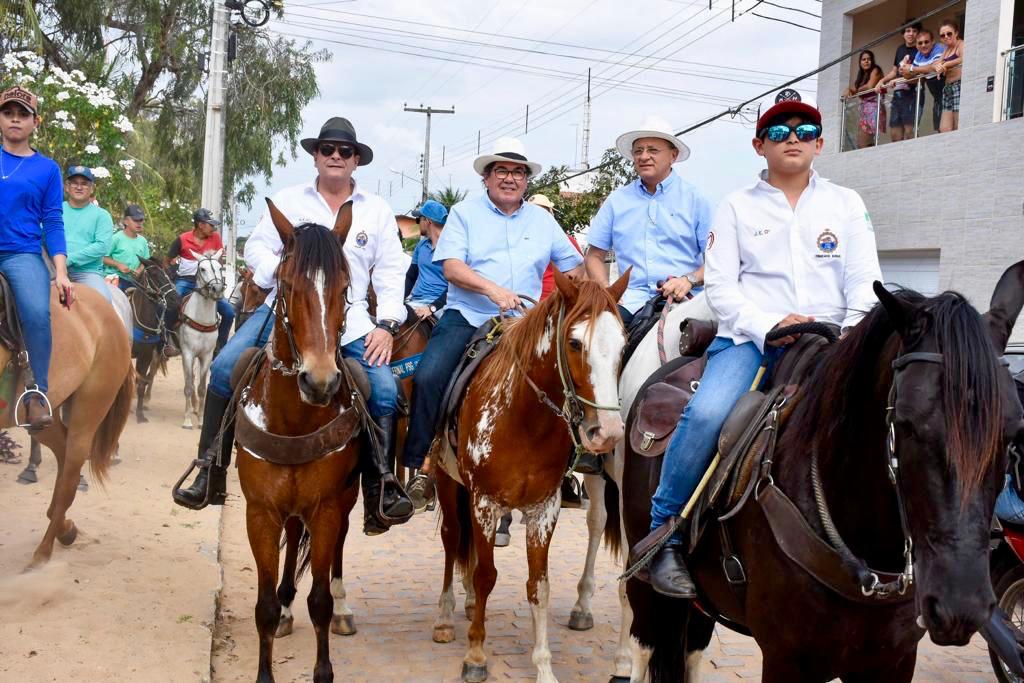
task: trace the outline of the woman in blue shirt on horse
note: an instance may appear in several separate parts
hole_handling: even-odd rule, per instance
[[[34,150],[28,141],[40,122],[37,96],[22,88],[15,87],[0,93],[0,135],[2,142],[0,153],[0,271],[7,279],[14,297],[34,384],[26,382],[25,413],[24,423],[30,433],[39,432],[53,423],[52,412],[46,397],[51,350],[50,303],[50,275],[42,256],[42,243],[44,239],[55,268],[55,282],[61,303],[69,309],[75,298],[74,287],[68,277],[62,211],[63,192],[60,168],[55,162]]]

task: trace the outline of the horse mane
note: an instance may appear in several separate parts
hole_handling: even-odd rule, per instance
[[[496,349],[480,371],[482,386],[496,386],[504,384],[511,378],[515,378],[532,364],[531,359],[538,343],[546,332],[548,321],[557,316],[557,310],[566,300],[558,288],[520,318],[509,319],[504,322],[506,328]],[[566,311],[563,322],[565,329],[570,329],[580,320],[593,320],[602,312],[610,310],[619,317],[616,303],[604,287],[594,281],[584,280],[575,282],[579,292],[574,305]],[[556,325],[552,319],[552,329]]]
[[[981,316],[960,293],[947,291],[929,299],[912,290],[899,290],[893,295],[914,310],[908,344],[912,347],[927,334],[943,356],[941,371],[942,406],[946,429],[946,451],[950,467],[956,471],[962,502],[966,501],[980,486],[992,462],[999,457],[1002,440],[1002,403],[999,376],[1001,370],[995,352],[978,351],[994,349]],[[825,459],[839,457],[845,443],[858,454],[872,425],[883,435],[884,405],[878,405],[878,386],[884,381],[888,387],[892,381],[891,363],[901,346],[885,308],[878,303],[845,338],[821,355],[805,386],[807,391],[782,438],[793,446],[810,433],[812,447]],[[865,409],[873,404],[878,408],[872,412]]]
[[[312,281],[315,277],[317,272],[323,270],[326,288],[332,290],[336,287],[347,287],[350,280],[350,272],[343,250],[343,244],[335,233],[323,225],[306,222],[295,227],[293,245],[288,255],[294,262],[293,269]]]

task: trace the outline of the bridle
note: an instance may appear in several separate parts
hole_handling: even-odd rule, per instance
[[[220,298],[215,293],[218,287],[222,292],[226,290],[226,281],[223,268],[217,259],[213,258],[212,254],[204,254],[197,260],[197,267],[196,276],[197,284],[196,291],[206,298],[214,300]],[[213,275],[212,279],[203,281],[202,286],[198,286],[203,262],[208,260],[213,266]]]
[[[154,285],[149,273],[150,268],[159,268],[159,266],[146,266],[137,282],[137,290],[158,309],[157,314],[157,325],[154,329],[144,323],[136,307],[134,298],[129,299],[135,324],[145,332],[162,336],[165,330],[165,314],[169,306],[168,299],[172,292],[177,293],[169,278],[162,284]]]
[[[875,597],[881,600],[906,593],[914,584],[913,546],[905,503],[902,496],[899,478],[900,466],[894,422],[900,373],[914,363],[929,363],[943,366],[944,360],[942,353],[928,352],[909,352],[898,356],[891,363],[894,373],[886,408],[886,466],[890,481],[894,488],[904,542],[904,568],[893,580],[882,583],[877,572],[869,568],[864,560],[854,555],[838,533],[828,508],[818,466],[818,449],[813,449],[811,461],[811,476],[815,503],[828,539],[846,563],[852,567],[860,584],[862,594],[866,597]],[[1005,357],[998,357],[1001,364],[1009,365]]]

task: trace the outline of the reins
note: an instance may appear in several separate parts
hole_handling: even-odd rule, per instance
[[[204,254],[198,261],[196,279],[198,284],[202,261],[209,261],[214,264],[214,275],[212,280],[204,282],[202,286],[197,286],[194,291],[207,300],[215,302],[220,298],[215,295],[217,286],[222,285],[221,292],[226,284],[226,280],[220,275],[221,271],[216,267],[220,265],[210,254]],[[192,318],[185,313],[186,304],[191,295],[183,297],[180,305],[179,316],[182,321],[190,327],[202,333],[210,333],[219,329],[221,316],[215,312],[214,323],[203,323]]]

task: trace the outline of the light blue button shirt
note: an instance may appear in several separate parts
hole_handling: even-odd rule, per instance
[[[639,179],[611,193],[591,223],[587,237],[588,244],[603,250],[614,249],[620,274],[632,266],[629,286],[619,303],[631,313],[636,313],[646,301],[657,294],[657,282],[672,276],[681,276],[696,270],[701,266],[712,219],[712,204],[699,190],[672,171],[651,195]]]
[[[550,261],[563,273],[582,263],[582,257],[551,215],[537,205],[525,203],[509,217],[501,212],[485,193],[481,197],[465,200],[452,208],[434,253],[434,263],[455,258],[465,263],[480,276],[516,293],[539,299],[542,287],[542,277]],[[485,296],[449,283],[449,291],[445,310],[458,310],[471,325],[479,326],[500,312],[498,307]]]

